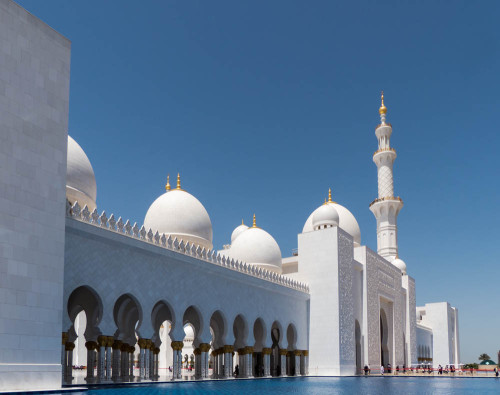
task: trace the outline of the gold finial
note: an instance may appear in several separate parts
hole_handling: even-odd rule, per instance
[[[169,175],[167,175],[167,182],[165,186],[165,188],[167,192],[170,191],[171,187],[169,181]]]
[[[384,94],[382,90],[381,95],[381,107],[379,109],[379,113],[380,115],[385,114],[387,113],[387,109],[384,104]]]
[[[241,225],[244,225],[244,220],[242,218],[242,221]]]
[[[329,204],[327,203],[327,199],[325,197],[324,205],[325,205]]]
[[[256,217],[254,213],[253,215],[253,226],[251,227],[256,228],[257,228],[256,221]]]
[[[177,185],[176,189],[179,190],[181,190],[180,173],[178,173],[177,178]]]
[[[331,188],[329,188],[328,197],[328,203],[333,203],[332,199]]]

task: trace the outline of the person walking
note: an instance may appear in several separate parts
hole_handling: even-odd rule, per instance
[[[497,377],[498,379],[499,375],[498,367],[496,367],[494,368],[495,376],[496,377]]]
[[[381,365],[380,370],[381,375],[384,375],[384,367],[385,366]]]

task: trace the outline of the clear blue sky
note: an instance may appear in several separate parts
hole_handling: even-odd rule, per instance
[[[378,124],[379,91],[385,90],[389,121],[393,126],[392,144],[399,154],[395,164],[395,191],[406,203],[399,216],[399,250],[417,284],[417,304],[445,300],[459,308],[463,362],[474,362],[483,351],[495,359],[500,346],[499,266],[500,128],[500,2],[440,1],[297,2],[287,1],[111,1],[23,0],[19,3],[72,41],[70,133],[87,152],[96,173],[99,208],[142,224],[148,206],[163,192],[167,174],[181,172],[183,187],[201,200],[212,218],[215,247],[228,243],[232,229],[244,219],[248,224],[254,211],[259,225],[276,237],[284,256],[289,256],[308,214],[324,201],[328,188],[333,187],[334,199],[351,210],[360,224],[363,243],[376,250],[376,222],[367,205],[377,196],[376,168],[371,155],[378,148],[373,128]]]

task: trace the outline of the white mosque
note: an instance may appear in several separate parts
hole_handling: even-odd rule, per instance
[[[378,196],[369,206],[377,221],[377,252],[363,245],[358,221],[346,207],[332,200],[332,193],[306,220],[298,238],[298,248],[291,257],[284,257],[275,238],[259,226],[255,215],[251,227],[241,224],[230,235],[230,244],[215,250],[210,216],[199,199],[183,189],[179,174],[174,188],[167,179],[164,194],[153,199],[142,224],[133,223],[96,204],[97,188],[92,165],[80,145],[67,135],[70,42],[10,0],[0,2],[0,12],[10,16],[0,26],[0,60],[7,57],[4,48],[10,48],[9,62],[0,62],[0,83],[9,89],[0,90],[0,127],[2,131],[1,176],[3,194],[0,207],[2,221],[0,225],[5,247],[0,250],[2,266],[0,310],[3,314],[0,330],[0,389],[50,388],[75,383],[73,365],[86,365],[86,379],[89,383],[171,379],[182,380],[190,369],[197,380],[308,375],[343,376],[360,374],[366,364],[375,372],[382,366],[459,365],[460,357],[457,309],[445,302],[416,307],[416,281],[408,275],[411,270],[400,257],[397,240],[397,217],[404,204],[394,193],[393,166],[397,151],[389,145],[392,133],[382,93],[379,124],[375,129],[378,147],[373,156],[378,175]],[[11,50],[20,44],[24,51]]]

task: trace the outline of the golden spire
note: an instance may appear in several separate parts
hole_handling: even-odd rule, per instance
[[[167,182],[165,186],[165,188],[167,192],[170,191],[171,187],[169,181],[169,175],[167,175]]]
[[[332,199],[331,188],[329,188],[328,197],[328,203],[333,203]]]
[[[253,216],[253,224],[252,228],[257,228],[256,221],[256,217],[254,213]]]
[[[178,173],[177,178],[177,185],[176,189],[179,190],[181,190],[180,173]]]
[[[325,197],[324,205],[325,205],[329,204],[327,203],[327,199]]]
[[[387,109],[384,104],[384,94],[382,90],[381,95],[381,107],[379,109],[379,113],[380,115],[385,114],[387,113]]]
[[[242,221],[241,225],[244,225],[244,220],[242,218]]]

